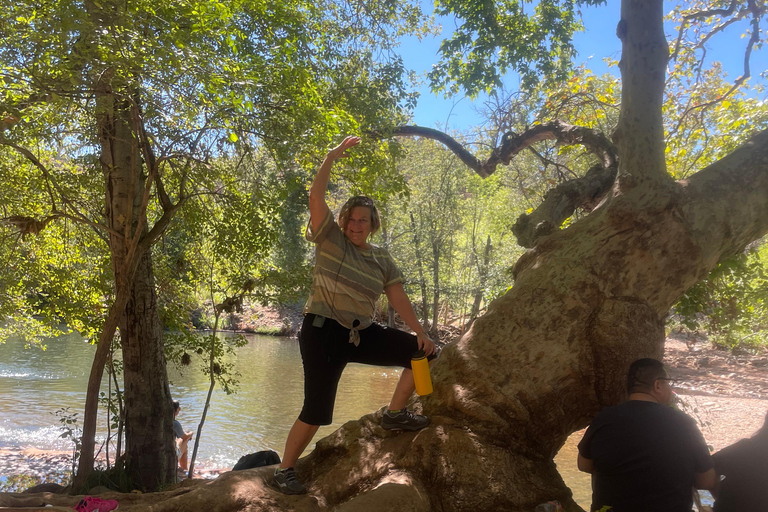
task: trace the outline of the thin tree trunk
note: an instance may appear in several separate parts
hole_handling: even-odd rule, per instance
[[[111,307],[100,334],[88,381],[83,419],[82,447],[78,465],[78,469],[73,482],[75,490],[83,486],[93,470],[99,392],[104,368],[108,358],[110,345],[127,302],[128,294],[126,289],[118,293]]]
[[[118,405],[118,425],[115,461],[121,456],[122,450],[122,439],[124,426],[125,416],[122,393],[118,382],[113,363],[112,358],[110,358],[110,372],[115,386]]]
[[[488,273],[488,269],[490,265],[490,257],[492,248],[490,234],[487,239],[483,260],[478,266],[479,276],[479,282],[475,292],[474,300],[467,329],[469,329],[479,315],[480,309],[484,295],[485,288],[487,284]]]
[[[211,400],[212,394],[215,387],[215,375],[214,368],[215,364],[216,342],[216,338],[220,315],[220,311],[216,311],[211,343],[209,369],[210,381],[209,388],[200,422],[199,422],[194,445],[192,454],[189,463],[188,478],[192,478],[194,473],[194,466],[204,423],[206,419]]]
[[[209,369],[210,384],[203,411],[198,427],[192,454],[189,463],[188,474],[188,478],[192,478],[194,473],[194,465],[202,433],[202,429],[206,418],[215,384],[215,370],[216,339],[220,316],[222,313],[222,309],[216,305],[215,296],[213,289],[213,263],[211,263],[210,274],[210,281],[211,291],[210,289],[211,302],[214,310],[215,318],[211,340],[210,352]]]
[[[414,217],[413,213],[410,213],[411,227],[413,232],[414,246],[416,254],[417,264],[419,279],[419,283],[421,291],[422,315],[422,326],[425,331],[429,331],[429,307],[427,299],[427,290],[423,270],[423,260],[420,247],[420,239]]]
[[[440,307],[439,308],[440,294],[439,271],[440,267],[439,260],[440,251],[439,250],[439,242],[436,240],[432,240],[432,255],[433,259],[432,263],[433,275],[432,273],[433,289],[433,296],[432,315],[433,313],[432,325],[430,331],[430,336],[435,337],[438,335],[438,330]]]

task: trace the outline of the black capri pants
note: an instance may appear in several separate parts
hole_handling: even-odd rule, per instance
[[[348,341],[350,331],[331,318],[325,318],[322,327],[314,326],[316,314],[306,314],[299,335],[300,348],[304,370],[304,404],[298,420],[310,425],[331,425],[335,399],[339,380],[347,363],[352,362],[381,366],[398,366],[411,369],[411,358],[418,349],[418,343],[415,335],[374,323],[367,328],[359,331],[360,341],[358,347]],[[428,359],[433,360],[436,355],[430,355]]]

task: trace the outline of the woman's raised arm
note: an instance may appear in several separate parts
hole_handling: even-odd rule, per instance
[[[345,158],[351,156],[346,152],[360,142],[360,137],[354,136],[347,136],[339,146],[329,151],[318,170],[310,189],[309,196],[310,220],[313,231],[318,230],[329,209],[325,198],[331,170],[334,161],[339,158]]]

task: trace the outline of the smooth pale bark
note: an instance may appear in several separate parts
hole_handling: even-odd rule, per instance
[[[613,135],[620,158],[619,176],[630,174],[635,182],[648,180],[665,182],[670,179],[666,171],[662,104],[669,50],[663,28],[663,0],[623,0],[621,6],[621,19],[617,27],[617,35],[622,42],[622,56],[619,64],[622,80],[621,110],[617,127]]]

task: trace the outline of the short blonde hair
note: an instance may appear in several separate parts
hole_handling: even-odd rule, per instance
[[[371,235],[377,232],[381,225],[379,213],[372,199],[366,196],[352,196],[341,208],[338,215],[338,224],[342,230],[345,230],[352,209],[356,207],[369,207],[371,212]]]

